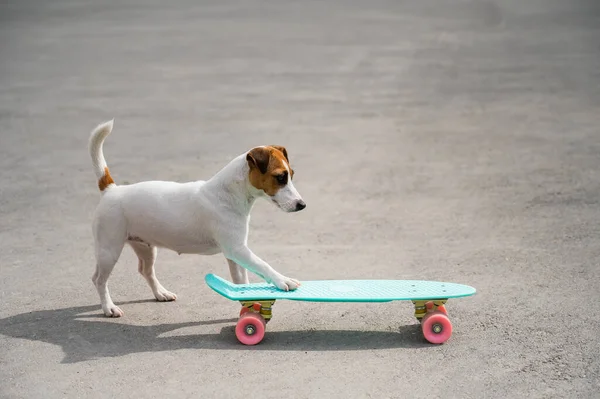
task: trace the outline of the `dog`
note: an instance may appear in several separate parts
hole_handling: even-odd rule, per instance
[[[92,280],[98,292],[104,314],[109,317],[121,317],[125,313],[113,303],[107,285],[107,281],[125,245],[131,246],[139,260],[138,271],[146,280],[158,301],[176,301],[176,295],[163,287],[156,276],[154,266],[158,248],[166,248],[181,254],[224,255],[228,263],[232,281],[236,284],[248,284],[248,270],[282,290],[295,290],[300,285],[299,281],[282,275],[249,249],[247,242],[251,209],[258,198],[268,199],[284,212],[298,212],[307,206],[292,182],[294,171],[290,166],[286,147],[272,145],[256,147],[236,157],[207,181],[197,181],[182,183],[166,181],[147,181],[129,185],[116,185],[111,176],[103,154],[103,142],[113,129],[114,119],[98,125],[91,133],[89,141],[89,150],[101,197],[94,214],[92,227],[95,246],[96,269]]]

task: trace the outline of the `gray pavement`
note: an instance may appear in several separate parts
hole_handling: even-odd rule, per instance
[[[597,398],[600,387],[599,235],[600,231],[600,4],[594,1],[297,1],[53,1],[11,0],[0,3],[0,396],[4,398],[246,398],[251,396],[270,398]],[[256,204],[251,225],[250,246],[280,271],[301,280],[352,278],[437,279],[469,284],[479,289],[475,297],[449,302],[455,333],[445,346],[424,344],[408,302],[373,305],[278,303],[264,343],[251,348],[238,345],[232,332],[238,305],[213,293],[202,281],[207,272],[228,276],[224,257],[179,256],[166,250],[158,253],[157,274],[166,288],[178,294],[177,303],[157,303],[138,272],[133,252],[126,248],[110,280],[113,299],[126,312],[123,319],[104,319],[91,280],[94,264],[90,222],[99,196],[86,146],[89,133],[96,124],[115,117],[115,129],[104,146],[108,163],[118,184],[153,179],[185,181],[208,178],[234,156],[262,143],[286,145],[296,172],[296,184],[309,206],[302,213],[285,215],[266,202]]]

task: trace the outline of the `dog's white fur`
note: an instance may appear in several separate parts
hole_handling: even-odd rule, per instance
[[[279,273],[249,249],[247,243],[250,213],[256,198],[267,197],[284,211],[291,212],[297,210],[299,204],[305,205],[291,180],[272,197],[252,185],[249,178],[250,167],[244,153],[234,159],[209,180],[184,183],[161,181],[150,181],[129,185],[119,186],[110,181],[104,190],[94,216],[93,233],[95,242],[96,270],[92,279],[99,294],[104,315],[115,317],[123,316],[123,311],[112,302],[107,285],[108,278],[121,253],[126,242],[132,247],[139,259],[139,271],[147,281],[158,301],[176,300],[176,295],[164,288],[156,277],[154,267],[158,246],[181,253],[211,255],[223,253],[227,260],[233,282],[237,284],[248,283],[247,269],[282,290],[295,290],[300,283]],[[89,149],[96,176],[100,181],[108,172],[102,148],[103,142],[113,129],[113,120],[98,125],[92,132],[89,143]],[[291,172],[288,164],[286,168]]]

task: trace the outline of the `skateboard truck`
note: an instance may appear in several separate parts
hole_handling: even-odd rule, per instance
[[[240,311],[240,316],[250,312],[260,314],[267,323],[272,317],[272,307],[276,300],[262,300],[260,301],[239,301],[242,305],[242,309]]]
[[[441,299],[439,300],[413,300],[412,303],[414,304],[415,310],[414,314],[417,320],[421,322],[424,317],[429,313],[438,311],[446,315],[448,314],[444,304],[447,302],[447,299]]]

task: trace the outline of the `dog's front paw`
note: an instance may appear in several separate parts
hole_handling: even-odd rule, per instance
[[[301,285],[299,281],[295,279],[289,278],[281,275],[273,279],[272,282],[278,289],[285,291],[291,291],[295,290]]]
[[[114,305],[107,306],[103,306],[103,311],[106,317],[114,317],[116,318],[121,317],[125,314],[124,313],[119,307],[113,304]]]
[[[177,295],[167,290],[163,287],[159,287],[159,288],[154,294],[157,300],[163,302],[171,301],[175,301],[177,299]]]

